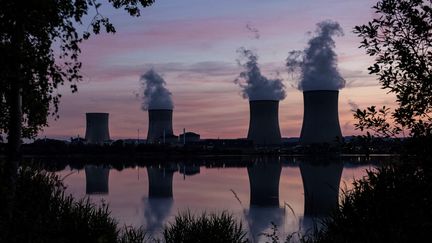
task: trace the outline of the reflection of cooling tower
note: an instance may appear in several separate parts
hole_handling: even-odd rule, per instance
[[[247,168],[248,172],[250,187],[250,206],[261,206],[265,207],[272,206],[279,206],[279,183],[281,171],[281,164],[277,162],[269,163],[263,161],[259,161],[255,165]]]
[[[153,234],[162,229],[165,219],[170,215],[173,202],[173,198],[149,198],[144,201],[144,220],[145,220],[144,224],[148,233]]]
[[[174,171],[169,169],[147,167],[148,179],[149,186],[148,197],[151,198],[172,198],[173,194],[172,184],[173,182],[173,175]]]
[[[246,215],[246,220],[248,221],[249,231],[253,239],[257,242],[262,242],[269,239],[262,235],[264,232],[268,232],[269,228],[274,224],[277,225],[280,231],[283,226],[283,220],[285,216],[285,209],[278,207],[251,207]]]
[[[250,118],[249,129],[247,138],[252,141],[257,145],[277,145],[281,143],[281,135],[279,126],[278,115],[279,101],[271,100],[257,100],[253,101],[250,101]]]
[[[304,101],[304,113],[303,124],[300,137],[300,143],[304,145],[307,144],[330,143],[336,142],[338,138],[342,138],[342,135],[339,123],[338,114],[338,97],[339,91],[321,90],[317,91],[303,91]]]
[[[304,216],[307,217],[309,216],[314,217],[327,216],[330,212],[336,208],[338,204],[339,188],[340,181],[343,168],[343,164],[339,162],[326,164],[315,164],[304,162],[300,162],[300,170],[303,182],[305,202],[304,209]]]
[[[109,168],[108,168],[104,166],[87,165],[85,166],[86,184],[86,194],[108,194],[109,190]]]
[[[172,118],[173,110],[167,109],[155,109],[151,110],[148,110],[149,118],[149,124],[148,129],[147,140],[149,143],[153,143],[162,141],[164,134],[166,137],[174,135],[173,134],[172,122]]]
[[[97,144],[101,144],[110,139],[108,121],[109,114],[107,113],[86,113],[86,130],[85,139],[86,139],[88,143]]]

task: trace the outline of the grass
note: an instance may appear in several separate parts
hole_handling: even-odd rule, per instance
[[[250,242],[241,222],[237,221],[232,215],[226,212],[218,213],[204,213],[200,215],[192,215],[189,211],[181,213],[170,223],[164,226],[161,239],[152,239],[143,228],[119,227],[118,222],[111,216],[107,205],[95,206],[88,198],[77,200],[65,193],[65,186],[55,174],[24,168],[19,170],[16,188],[16,195],[13,202],[12,218],[0,217],[0,242],[111,242],[128,243],[161,242],[171,243],[206,242],[210,243],[229,242],[239,243]],[[339,208],[327,219],[323,222],[323,228],[319,231],[306,235],[296,232],[283,239],[278,237],[275,224],[270,231],[262,234],[272,243],[311,242],[421,242],[429,237],[429,232],[432,227],[432,169],[429,163],[418,163],[405,162],[383,166],[376,170],[368,171],[365,177],[354,182],[353,189],[345,193]]]
[[[430,237],[430,229],[432,229],[432,175],[430,165],[423,163],[404,162],[398,164],[386,165],[374,171],[368,171],[367,176],[354,182],[354,188],[344,196],[339,209],[324,223],[324,229],[316,235],[315,242],[422,242]]]
[[[127,243],[144,242],[146,235],[142,229],[123,228],[119,227],[117,221],[111,216],[107,205],[103,204],[99,207],[94,204],[87,198],[79,200],[74,199],[71,195],[65,193],[65,188],[61,180],[55,174],[24,168],[19,170],[16,187],[16,195],[13,202],[12,218],[4,217],[0,218],[0,242],[96,242],[105,243],[116,242]]]
[[[204,213],[199,216],[194,216],[188,211],[176,216],[173,223],[166,225],[163,231],[164,242],[169,243],[203,243],[207,242],[220,243],[239,243],[248,242],[247,233],[243,228],[242,224],[234,219],[232,215],[225,212],[218,214],[212,213],[210,214]]]

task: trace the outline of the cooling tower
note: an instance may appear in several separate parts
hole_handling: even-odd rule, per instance
[[[164,136],[169,137],[173,136],[172,119],[173,110],[169,109],[152,109],[148,110],[149,118],[149,122],[147,138],[147,143],[154,143],[163,142]]]
[[[249,102],[250,106],[250,118],[249,129],[247,138],[253,141],[255,145],[265,146],[266,145],[279,145],[281,142],[281,135],[279,126],[278,115],[279,101],[271,100],[255,100]]]
[[[86,130],[85,139],[86,139],[88,143],[95,144],[103,144],[105,141],[110,140],[108,121],[109,115],[108,113],[86,113]]]
[[[108,194],[109,190],[109,168],[108,168],[104,166],[87,165],[85,166],[86,184],[86,194],[90,195],[91,194]]]
[[[277,160],[272,161],[258,160],[254,165],[247,168],[248,172],[250,188],[250,206],[271,207],[279,207],[279,183],[281,171],[281,165]]]
[[[304,111],[303,124],[300,137],[300,144],[306,145],[309,144],[332,143],[336,143],[337,139],[341,139],[342,135],[339,123],[338,114],[338,97],[339,91],[321,90],[316,91],[303,91],[304,103]]]
[[[173,178],[174,170],[162,168],[157,168],[147,167],[148,179],[149,190],[148,191],[148,197],[151,198],[172,198],[173,196],[173,185],[172,187],[173,182]]]
[[[338,206],[339,186],[343,169],[343,165],[341,162],[337,162],[325,164],[319,164],[304,162],[300,162],[300,170],[302,178],[304,191],[304,217],[320,217],[327,216]]]

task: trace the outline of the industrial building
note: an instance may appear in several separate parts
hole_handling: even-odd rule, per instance
[[[149,109],[148,112],[149,117],[149,121],[147,139],[147,143],[168,143],[175,142],[179,139],[173,134],[173,118],[172,120],[173,114],[173,109]]]
[[[317,90],[313,91],[303,91],[304,103],[304,115],[300,138],[300,144],[304,145],[330,143],[329,144],[337,143],[342,137],[338,115],[338,97],[339,91],[335,90]]]
[[[109,129],[109,114],[107,113],[86,113],[86,129],[85,138],[88,144],[102,144],[110,140]]]
[[[280,145],[281,141],[281,135],[279,125],[278,113],[279,107],[279,100],[249,100],[250,108],[250,117],[249,128],[247,138],[252,141],[255,145],[262,146],[269,146]]]

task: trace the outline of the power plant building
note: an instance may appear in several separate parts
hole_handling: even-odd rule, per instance
[[[102,144],[110,140],[109,129],[109,122],[108,124],[109,114],[107,113],[86,113],[86,131],[85,138],[87,142],[87,143],[94,144]]]
[[[279,104],[279,100],[249,100],[250,108],[250,118],[248,134],[247,139],[253,141],[255,145],[261,146],[265,146],[280,145],[281,141],[281,136],[278,117]]]
[[[338,97],[339,91],[329,90],[318,90],[314,91],[303,91],[304,103],[304,112],[303,123],[299,142],[303,145],[328,143],[330,144],[335,143],[342,138],[338,115]]]
[[[166,142],[168,143],[172,142],[171,140],[177,141],[177,137],[174,135],[173,130],[172,122],[173,110],[171,109],[149,109],[148,112],[149,117],[149,121],[147,139],[147,143],[162,143]]]

